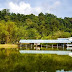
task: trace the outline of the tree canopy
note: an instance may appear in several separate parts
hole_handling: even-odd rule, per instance
[[[66,37],[64,38],[72,36],[72,18],[66,17],[64,19],[62,18],[56,18],[58,17],[52,14],[47,13],[43,14],[42,12],[37,16],[36,16],[33,14],[27,15],[21,14],[17,13],[19,14],[11,13],[10,14],[9,9],[2,9],[4,10],[0,11],[0,43],[15,43],[19,41],[21,39],[54,39],[62,37],[62,38]]]

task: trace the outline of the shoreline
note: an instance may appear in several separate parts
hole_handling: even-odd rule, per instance
[[[0,48],[18,48],[18,45],[16,44],[0,44]]]

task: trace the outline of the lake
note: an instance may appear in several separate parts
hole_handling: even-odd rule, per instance
[[[1,50],[0,48],[0,72],[72,72],[72,57],[68,56],[68,53],[72,52],[70,51],[60,51],[58,50],[59,51],[55,50],[54,51],[52,50],[46,50],[48,51],[44,50],[24,50],[16,49],[10,48],[12,49],[6,49],[2,48]]]

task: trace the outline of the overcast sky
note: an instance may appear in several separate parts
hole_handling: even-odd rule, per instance
[[[0,0],[0,10],[5,9],[10,9],[10,12],[18,13],[25,14],[29,14],[33,13],[33,14],[37,15],[41,12],[46,13],[51,13],[57,16],[58,17],[63,17],[61,18],[68,17],[72,17],[72,0]]]

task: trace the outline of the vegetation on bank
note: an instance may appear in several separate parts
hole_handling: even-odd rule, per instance
[[[63,69],[67,71],[70,70],[72,70],[72,57],[67,56],[63,55],[65,56],[58,55],[48,54],[20,54],[18,50],[12,49],[0,49],[0,72],[38,72],[43,71],[52,72],[56,72],[56,70],[60,70]]]
[[[18,45],[14,44],[0,44],[0,48],[18,48]]]
[[[1,44],[6,43],[4,44],[9,43],[15,43],[19,42],[20,39],[54,39],[62,37],[62,38],[65,37],[65,38],[68,37],[72,36],[72,18],[66,17],[64,19],[60,18],[56,18],[58,17],[52,14],[47,13],[45,14],[41,13],[37,16],[33,15],[35,14],[26,15],[17,13],[18,14],[12,13],[10,13],[8,9],[2,9],[4,10],[0,11],[0,43],[3,43]]]

